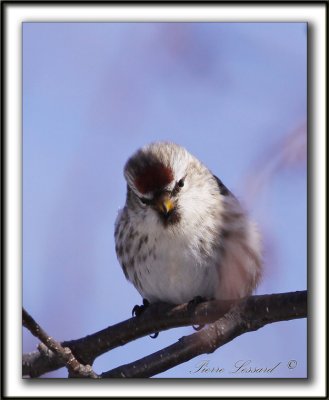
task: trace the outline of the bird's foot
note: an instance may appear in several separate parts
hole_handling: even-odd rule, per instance
[[[205,298],[201,296],[195,296],[193,299],[188,302],[188,307],[189,309],[193,308],[199,304],[206,301],[206,298]]]
[[[132,310],[132,316],[134,317],[138,317],[148,308],[150,304],[148,300],[147,299],[143,299],[143,304],[141,305],[135,305]],[[153,339],[156,339],[159,334],[159,332],[156,332],[152,335],[149,336]]]
[[[192,327],[195,331],[199,331],[206,325],[202,324],[199,324],[201,325],[192,325]]]
[[[190,311],[192,309],[199,304],[207,300],[201,296],[195,296],[190,302],[189,300],[188,306],[187,306]],[[203,324],[201,325],[192,325],[193,329],[197,331],[201,330],[205,325]]]
[[[135,317],[135,316],[138,317],[145,311],[150,304],[148,300],[147,299],[143,299],[143,304],[141,305],[135,305],[132,310],[132,316]]]

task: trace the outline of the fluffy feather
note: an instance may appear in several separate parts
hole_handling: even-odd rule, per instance
[[[151,302],[161,301],[176,304],[190,301],[197,296],[220,299],[239,298],[250,294],[256,286],[261,276],[261,257],[260,242],[256,227],[249,219],[236,198],[232,194],[203,164],[182,147],[172,143],[159,142],[151,144],[137,151],[127,162],[123,172],[128,184],[126,204],[117,217],[115,231],[116,250],[119,261],[127,278],[136,288],[142,296]],[[170,197],[175,206],[175,213],[180,217],[164,224],[164,219],[151,204],[164,193]],[[177,183],[184,178],[184,187],[178,188]],[[144,198],[148,198],[148,204],[143,204]],[[146,170],[150,176],[145,175]]]

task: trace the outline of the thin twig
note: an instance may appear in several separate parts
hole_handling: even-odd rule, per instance
[[[78,362],[76,358],[74,357],[70,348],[64,347],[45,332],[28,313],[23,307],[22,313],[23,321],[23,326],[27,328],[30,332],[42,342],[44,346],[50,350],[62,360],[65,364],[69,371],[70,377],[93,378],[100,378],[92,369],[90,365],[84,365]],[[40,350],[45,353],[45,349],[40,346],[39,347]]]

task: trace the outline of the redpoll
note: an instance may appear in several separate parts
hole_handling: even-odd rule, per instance
[[[251,294],[259,281],[261,274],[261,254],[259,237],[255,224],[250,220],[237,199],[209,169],[182,147],[172,143],[161,142],[151,144],[137,151],[126,163],[124,173],[127,183],[127,194],[125,207],[120,211],[116,222],[115,231],[116,252],[126,278],[134,285],[141,295],[151,303],[161,301],[176,304],[188,302],[199,296],[206,299],[237,299]]]

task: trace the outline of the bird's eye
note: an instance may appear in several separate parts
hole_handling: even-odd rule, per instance
[[[150,200],[145,198],[139,197],[140,200],[143,204],[148,205],[152,202]]]
[[[176,182],[176,184],[173,190],[172,191],[172,195],[175,196],[179,193],[180,189],[181,188],[185,185],[184,184],[185,177]]]

